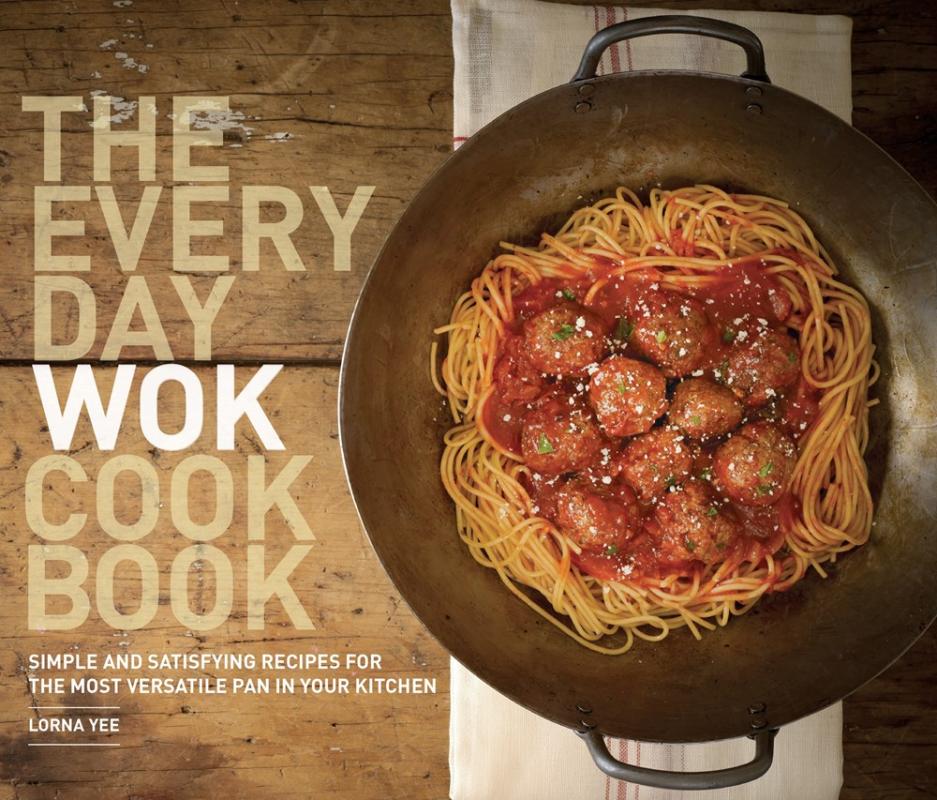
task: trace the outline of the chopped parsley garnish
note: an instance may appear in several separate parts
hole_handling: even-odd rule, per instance
[[[774,466],[772,462],[768,462],[759,469],[758,474],[760,478],[766,478],[770,475],[773,470]]]
[[[798,359],[797,354],[792,351],[787,352],[787,356],[789,363],[793,364],[797,363]]]
[[[716,381],[721,384],[727,382],[729,366],[728,359],[724,359],[715,372]]]
[[[756,489],[757,496],[764,496],[772,492],[774,487],[770,484],[759,484]]]
[[[617,384],[616,388],[619,393],[624,394],[629,391],[629,387],[622,381]]]
[[[621,317],[618,322],[616,330],[615,338],[620,341],[627,341],[630,337],[633,331],[634,327],[625,317]]]
[[[607,546],[605,550],[606,555],[614,555],[618,553],[619,549],[617,545],[612,544]]]
[[[565,299],[572,301],[576,300],[576,295],[572,290],[568,288],[562,289],[562,294]]]
[[[661,329],[656,332],[655,337],[656,341],[660,344],[663,344],[667,339],[667,335],[666,331]]]
[[[735,339],[738,333],[733,329],[727,327],[722,334],[722,338],[725,343],[732,343]]]
[[[702,419],[700,415],[692,415],[689,419],[690,424],[696,426],[700,426],[702,423]]]
[[[718,510],[715,506],[711,506],[711,507],[707,509],[706,514],[709,517],[713,517],[719,514]]]
[[[554,449],[549,439],[545,435],[541,433],[537,442],[537,450],[538,454],[549,454],[554,452]]]
[[[672,473],[667,475],[665,479],[665,483],[667,487],[672,487],[676,485],[677,481],[676,477]]]
[[[726,543],[721,541],[720,541],[716,543],[716,548],[720,551],[722,551],[726,549]]]
[[[568,339],[576,332],[576,328],[572,325],[568,324],[563,324],[558,330],[553,333],[553,338],[562,341]]]
[[[700,471],[700,478],[704,480],[711,481],[712,479],[712,469],[708,467],[705,468]]]
[[[684,545],[686,550],[690,552],[694,552],[697,546],[694,540],[690,539],[691,538],[684,536]]]

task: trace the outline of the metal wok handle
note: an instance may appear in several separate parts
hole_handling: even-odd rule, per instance
[[[755,742],[755,753],[752,761],[733,767],[705,772],[671,772],[627,764],[616,759],[610,754],[603,737],[595,728],[576,732],[585,742],[595,763],[603,773],[615,779],[652,787],[677,790],[703,790],[729,787],[753,781],[766,773],[773,762],[774,738],[778,729],[765,729],[751,736]]]
[[[578,69],[573,79],[574,82],[594,78],[603,52],[612,45],[623,40],[662,33],[692,34],[724,40],[739,45],[745,52],[748,66],[741,77],[763,82],[770,83],[765,67],[764,52],[760,39],[750,30],[735,24],[710,18],[681,15],[660,15],[637,20],[618,23],[605,28],[594,35],[587,44]]]

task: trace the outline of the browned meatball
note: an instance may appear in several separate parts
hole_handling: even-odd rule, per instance
[[[600,319],[589,311],[575,304],[565,303],[541,312],[528,320],[524,325],[523,333],[527,358],[535,367],[543,372],[556,375],[568,375],[580,373],[588,365],[600,360],[605,350],[604,327]]]
[[[720,490],[733,500],[744,505],[761,506],[773,504],[779,499],[785,488],[796,461],[796,448],[794,442],[776,426],[767,422],[758,422],[746,425],[719,447],[714,456],[713,469],[716,483]]]
[[[668,419],[688,435],[696,439],[704,439],[721,436],[736,428],[742,420],[742,406],[731,390],[706,378],[691,378],[680,383],[676,388],[668,414]]]
[[[800,352],[797,342],[782,331],[758,323],[743,329],[737,334],[726,363],[722,369],[717,368],[717,377],[751,408],[761,407],[792,387],[797,381],[800,374]]]
[[[578,404],[570,404],[561,393],[550,397],[525,415],[521,435],[521,452],[526,463],[535,472],[553,475],[585,468],[596,459],[605,441],[590,410]]]
[[[701,365],[716,343],[716,332],[706,315],[703,305],[698,301],[673,292],[655,291],[647,294],[638,303],[633,313],[633,329],[631,340],[642,355],[660,366],[667,377],[680,377],[693,371]]]
[[[540,395],[545,383],[540,371],[533,366],[524,354],[524,339],[518,336],[511,336],[503,343],[501,356],[495,366],[493,375],[500,398],[505,404],[528,403],[534,400]]]
[[[711,564],[724,560],[728,549],[741,533],[741,527],[730,505],[721,504],[707,484],[694,479],[673,491],[666,493],[654,510],[654,525],[649,528],[657,538],[657,549],[661,562],[668,563],[695,561]]]
[[[693,463],[693,454],[686,439],[679,431],[668,428],[657,428],[631,440],[624,449],[618,461],[622,476],[645,503],[662,494],[669,488],[683,482],[689,476]]]
[[[604,430],[609,436],[622,437],[648,431],[667,408],[665,377],[657,368],[649,364],[620,356],[614,356],[605,360],[593,375],[589,385],[589,401],[595,411]]]
[[[555,494],[556,522],[559,528],[586,550],[606,555],[615,555],[641,528],[641,518],[633,493],[624,486],[610,487],[592,484],[587,481],[576,480],[566,484]]]

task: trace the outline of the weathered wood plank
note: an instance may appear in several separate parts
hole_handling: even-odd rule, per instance
[[[907,800],[937,797],[937,699],[934,688],[937,659],[937,630],[933,626],[912,649],[887,671],[847,699],[844,705],[844,785],[841,800],[864,800],[873,798],[885,800]]]
[[[235,452],[219,453],[208,435],[187,451],[154,453],[140,433],[134,392],[116,452],[151,457],[160,477],[163,505],[157,528],[140,541],[163,569],[160,609],[151,625],[125,634],[107,627],[95,615],[74,632],[26,631],[26,545],[40,540],[27,528],[22,489],[29,466],[52,450],[30,369],[7,367],[0,372],[0,539],[0,591],[5,599],[0,610],[0,780],[20,798],[48,798],[58,791],[68,798],[184,798],[281,796],[333,798],[442,797],[446,794],[447,658],[399,599],[360,530],[341,470],[334,415],[337,373],[333,368],[291,367],[277,377],[262,401],[288,452],[268,454],[270,476],[295,453],[313,457],[291,490],[316,537],[312,552],[300,565],[291,581],[317,628],[311,631],[295,629],[276,600],[269,603],[265,630],[247,631],[242,577],[247,539],[243,489],[247,456],[256,454],[259,442],[249,423],[240,425]],[[28,691],[24,666],[29,652],[256,652],[377,652],[384,656],[383,676],[437,677],[439,694],[401,697],[389,694],[336,697],[242,696],[120,696],[121,747],[77,759],[71,750],[28,748],[25,742],[41,738],[25,731],[31,705],[38,705]],[[175,621],[168,604],[166,569],[177,552],[190,543],[172,527],[168,492],[171,470],[184,458],[199,452],[220,457],[234,474],[235,512],[231,530],[211,543],[229,556],[237,577],[233,617],[216,630],[192,633]],[[113,542],[95,526],[94,483],[70,488],[60,476],[47,479],[46,512],[51,519],[64,519],[69,511],[91,510],[88,527],[73,540],[94,562]],[[81,424],[72,443],[73,456],[94,478],[107,455],[97,450],[87,422]],[[275,509],[267,515],[266,542],[270,564],[295,541],[282,516]],[[189,489],[196,520],[207,521],[214,506],[214,494],[207,480]],[[129,522],[139,513],[139,483],[127,476],[117,516]],[[128,611],[136,607],[139,588],[136,575],[118,573],[117,604]],[[182,422],[181,394],[167,392],[162,425],[172,431]],[[203,595],[190,577],[190,601],[211,609],[213,580],[208,575]],[[213,368],[201,368],[208,404],[213,403]],[[103,384],[114,370],[98,368]],[[69,369],[63,369],[60,390],[66,389]],[[206,417],[206,431],[214,430],[213,414]],[[98,696],[87,703],[104,704]]]
[[[21,112],[21,94],[80,94],[90,109],[92,90],[130,99],[154,95],[157,109],[157,183],[166,185],[136,273],[148,278],[178,359],[192,358],[184,311],[169,282],[172,220],[170,207],[172,95],[229,95],[232,113],[214,123],[225,130],[224,151],[205,154],[206,161],[230,164],[231,199],[203,213],[224,219],[227,238],[203,251],[229,254],[236,284],[215,325],[215,356],[220,359],[338,360],[350,310],[367,267],[408,200],[451,147],[451,63],[448,8],[437,2],[295,4],[281,0],[242,7],[220,3],[176,3],[170,15],[164,3],[142,2],[123,8],[74,10],[69,3],[26,3],[0,30],[0,74],[11,89],[0,95],[0,323],[5,331],[0,358],[29,359],[32,348],[32,187],[43,182],[41,116]],[[304,199],[305,219],[293,238],[307,271],[286,273],[272,248],[262,251],[263,270],[251,274],[240,272],[240,186],[285,185]],[[85,216],[87,240],[71,246],[92,256],[92,271],[86,275],[98,299],[98,341],[88,358],[98,355],[128,277],[121,273],[97,203],[63,204],[65,215]],[[329,186],[340,210],[345,208],[359,184],[377,187],[352,239],[351,271],[333,271],[333,238],[307,187]],[[91,184],[91,112],[67,115],[63,127],[63,183]],[[114,153],[112,180],[119,198],[139,200],[135,153]],[[56,325],[64,342],[71,335],[75,321],[62,314]],[[114,124],[115,129],[137,127],[136,116]],[[125,356],[146,357],[140,349]]]

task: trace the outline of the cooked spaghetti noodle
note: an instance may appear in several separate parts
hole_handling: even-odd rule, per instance
[[[869,388],[876,378],[868,305],[859,292],[838,280],[836,268],[803,219],[782,201],[755,195],[730,194],[712,185],[653,191],[645,203],[627,188],[574,212],[555,235],[544,233],[536,248],[502,243],[505,252],[489,262],[456,303],[449,323],[435,330],[446,339],[441,363],[435,342],[431,349],[434,384],[447,400],[454,424],[445,435],[440,474],[455,505],[457,531],[477,562],[496,571],[507,588],[540,615],[585,646],[607,654],[625,653],[637,638],[656,642],[683,625],[696,637],[747,611],[766,593],[787,590],[811,569],[826,577],[824,565],[869,539],[873,510],[863,455],[868,439]],[[518,334],[531,297],[575,298],[579,308],[607,311],[635,288],[710,303],[729,275],[740,290],[755,284],[772,296],[783,294],[784,310],[776,328],[791,338],[798,388],[773,405],[774,391],[757,408],[745,407],[746,419],[773,425],[781,414],[797,450],[783,486],[758,485],[754,503],[774,503],[773,491],[783,492],[783,502],[757,507],[731,506],[720,496],[705,514],[731,517],[745,541],[704,562],[693,559],[702,552],[685,535],[682,566],[631,569],[613,544],[590,560],[582,542],[540,510],[535,483],[541,479],[510,434],[508,420],[532,407],[531,402],[509,405],[501,402],[496,367]],[[756,536],[748,531],[754,513],[771,513],[778,535]],[[742,351],[733,328],[711,352],[734,356]],[[610,424],[600,415],[606,444],[602,463],[629,438],[609,435]],[[557,342],[582,330],[581,315],[574,325],[560,326],[551,338]],[[549,393],[570,376],[542,374],[541,392]],[[596,363],[571,381],[595,382]],[[541,432],[537,452],[552,454],[554,448]],[[616,343],[608,339],[626,357],[634,351],[634,342]],[[618,573],[589,566],[612,560]],[[810,410],[797,416],[795,393]],[[645,529],[626,545],[651,538]],[[546,482],[558,486],[570,479],[561,475]],[[719,367],[708,363],[706,372],[719,378]],[[658,539],[641,547],[657,554]],[[770,474],[775,465],[768,461],[758,474]],[[644,505],[646,515],[657,513],[658,505]],[[744,444],[742,431],[727,435]],[[674,372],[666,373],[672,394]],[[630,327],[623,313],[618,326]]]

